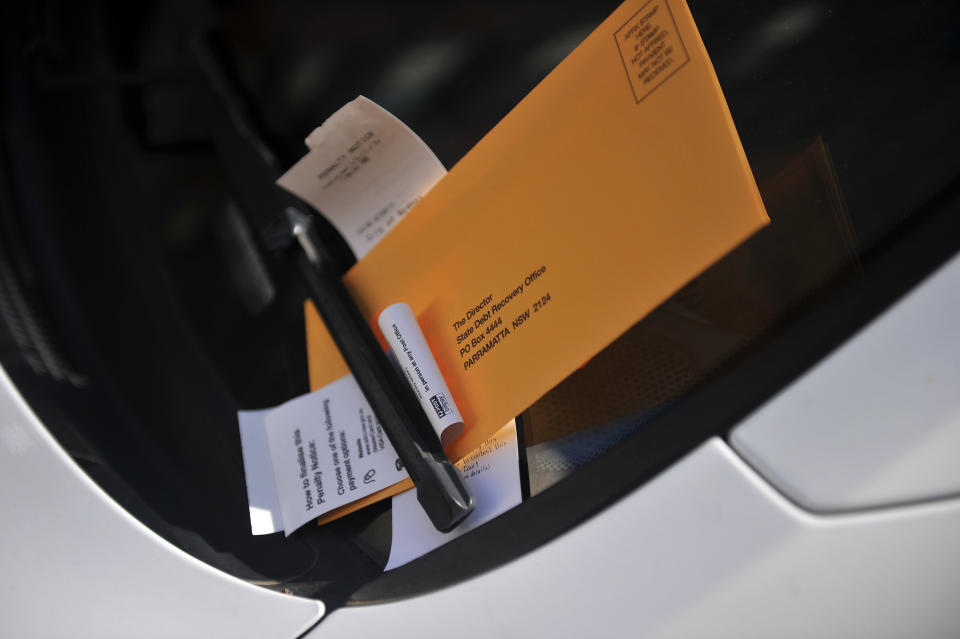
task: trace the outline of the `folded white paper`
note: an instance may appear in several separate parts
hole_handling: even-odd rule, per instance
[[[522,499],[520,479],[518,443],[516,424],[514,419],[486,441],[480,447],[457,464],[477,499],[476,509],[456,529],[446,534],[436,530],[417,501],[415,490],[410,490],[392,497],[392,509],[393,538],[390,554],[385,570],[393,569],[415,559],[500,515],[520,503]]]
[[[267,439],[265,418],[270,409],[264,410],[238,411],[238,417],[249,507],[249,514],[252,534],[257,535],[274,533],[283,529],[280,506]]]
[[[408,477],[392,445],[374,415],[353,376],[348,375],[316,391],[294,399],[268,412],[265,417],[267,447],[270,453],[284,531],[287,535],[304,524],[326,512],[391,485]]]

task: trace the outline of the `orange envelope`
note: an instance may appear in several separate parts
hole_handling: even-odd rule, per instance
[[[559,65],[451,170],[383,241],[373,248],[345,277],[345,283],[378,336],[377,316],[384,307],[402,300],[412,306],[464,419],[467,429],[446,451],[453,460],[460,459],[706,268],[768,222],[765,211],[717,79],[687,5],[680,0],[626,1]],[[311,387],[317,389],[348,372],[318,315],[308,303],[306,317]],[[408,481],[368,497],[320,519],[326,521],[409,487]]]

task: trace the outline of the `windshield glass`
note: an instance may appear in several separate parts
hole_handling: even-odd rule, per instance
[[[691,7],[772,223],[696,278],[520,415],[531,500],[495,522],[422,559],[380,578],[390,545],[389,500],[325,526],[306,526],[290,538],[251,537],[236,411],[276,405],[309,390],[302,303],[307,295],[290,265],[264,249],[237,202],[272,183],[244,164],[244,150],[219,155],[213,132],[231,122],[210,109],[210,77],[199,69],[198,43],[214,57],[270,155],[285,169],[304,155],[304,136],[347,101],[363,93],[408,124],[449,169],[617,6],[617,2],[408,4],[404,3],[108,3],[93,11],[66,2],[23,8],[5,23],[0,192],[0,359],[34,409],[79,463],[122,505],[171,541],[213,565],[250,581],[338,602],[410,595],[481,572],[544,543],[636,487],[711,435],[722,435],[743,415],[862,325],[957,249],[956,202],[960,194],[960,23],[956,3],[726,2],[690,0]],[[345,264],[353,259],[342,240],[333,250]],[[513,544],[488,543],[509,531]],[[818,342],[803,331],[830,334]]]

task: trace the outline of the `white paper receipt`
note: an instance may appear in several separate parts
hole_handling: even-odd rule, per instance
[[[522,499],[520,481],[518,443],[515,421],[511,421],[483,443],[479,448],[457,463],[477,500],[476,509],[459,526],[449,533],[442,533],[436,530],[416,499],[416,492],[412,489],[393,497],[392,506],[393,537],[389,558],[384,570],[390,570],[411,561],[477,527],[519,504]]]
[[[312,205],[336,227],[359,260],[447,173],[434,154],[416,134],[394,116],[365,97],[361,96],[339,109],[307,138],[308,154],[277,180],[278,184]]]
[[[348,375],[316,391],[289,401],[266,414],[266,438],[271,457],[284,530],[286,534],[328,511],[391,485],[407,477],[394,449],[353,377]]]

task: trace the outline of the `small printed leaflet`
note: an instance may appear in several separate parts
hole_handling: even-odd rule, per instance
[[[392,446],[353,377],[348,375],[314,392],[296,398],[268,412],[265,418],[266,441],[272,461],[273,471],[284,531],[288,534],[319,515],[393,484],[407,477]]]

